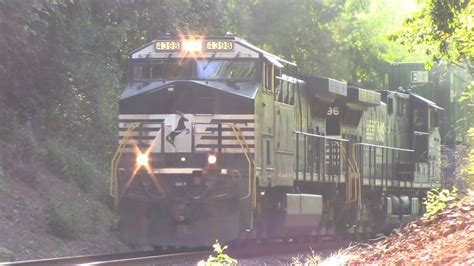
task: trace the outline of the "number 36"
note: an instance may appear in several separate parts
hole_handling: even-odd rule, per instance
[[[327,115],[331,115],[338,116],[339,114],[339,108],[337,107],[329,107],[329,111],[328,109]]]

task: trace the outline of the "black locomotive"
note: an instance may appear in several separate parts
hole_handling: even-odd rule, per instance
[[[201,246],[241,239],[276,238],[331,235],[345,233],[369,233],[382,232],[414,219],[422,213],[421,200],[429,189],[441,186],[440,159],[440,136],[437,124],[440,108],[433,102],[414,94],[387,90],[375,92],[329,78],[299,74],[296,65],[258,48],[237,37],[188,37],[158,39],[132,52],[129,59],[129,82],[120,99],[119,110],[120,143],[112,164],[111,193],[117,200],[120,217],[121,238],[128,243],[158,246]]]

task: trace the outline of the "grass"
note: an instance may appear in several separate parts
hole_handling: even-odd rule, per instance
[[[312,266],[314,265],[327,266],[348,265],[350,261],[354,260],[357,256],[349,251],[345,250],[340,250],[336,252],[325,258],[317,254],[316,255],[312,249],[312,254],[305,256],[293,257],[291,264],[293,266]]]

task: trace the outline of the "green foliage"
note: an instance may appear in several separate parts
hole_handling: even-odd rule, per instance
[[[462,170],[462,175],[464,179],[472,189],[474,185],[474,151],[472,150],[471,150],[467,158],[467,163]]]
[[[216,239],[216,243],[213,246],[215,254],[216,252],[217,257],[215,257],[211,255],[209,257],[206,261],[202,261],[204,260],[198,262],[198,266],[210,266],[231,265],[237,265],[237,260],[234,259],[228,255],[223,252],[229,247],[226,246],[222,247]]]
[[[387,63],[410,61],[420,61],[420,54],[411,52],[400,44],[395,43],[389,39],[389,34],[401,24],[403,18],[410,14],[411,10],[407,10],[404,6],[409,6],[413,4],[408,0],[401,1],[379,0],[377,1],[347,1],[340,21],[337,25],[338,34],[339,38],[338,42],[344,49],[341,57],[346,57],[350,68],[350,77],[349,81],[358,83],[368,88],[375,89],[379,89],[384,88],[384,76],[380,73],[385,67]]]
[[[407,20],[404,26],[398,33],[393,36],[396,41],[408,46],[413,50],[424,50],[429,57],[426,63],[430,67],[439,60],[443,60],[455,64],[461,64],[468,68],[473,72],[474,46],[474,34],[472,22],[472,18],[474,14],[474,3],[469,0],[426,0],[422,10]]]
[[[9,98],[7,104],[12,105],[23,104],[21,99],[27,95],[38,92],[35,82],[41,71],[39,61],[43,60],[47,55],[47,31],[45,30],[48,24],[47,19],[49,13],[43,12],[42,7],[46,1],[37,0],[27,1],[18,1],[0,0],[0,11],[2,34],[0,38],[0,80],[0,99],[7,94]],[[23,107],[27,108],[25,104]]]
[[[83,233],[83,229],[81,227],[81,223],[80,218],[78,214],[78,207],[75,206],[69,203],[51,202],[48,210],[49,218],[49,222],[48,224],[51,231],[57,236],[62,238],[71,239],[76,239]]]
[[[371,1],[315,1],[305,0],[301,1],[249,0],[239,1],[235,0],[228,3],[238,36],[242,36],[257,44],[264,49],[279,55],[290,61],[296,62],[301,72],[312,73],[358,83],[373,89],[382,89],[383,79],[382,71],[385,60],[390,62],[405,60],[416,61],[417,56],[388,39],[388,34],[396,28],[409,13],[402,9],[410,0],[396,1],[383,0]]]
[[[435,215],[446,208],[452,202],[457,199],[457,190],[455,186],[450,192],[449,189],[444,189],[440,190],[439,188],[432,189],[432,190],[427,192],[427,197],[423,203],[426,207],[425,217],[431,217]]]
[[[346,65],[333,62],[333,58],[339,54],[341,46],[337,42],[337,36],[333,27],[340,17],[343,10],[343,1],[316,1],[306,0],[300,1],[249,0],[245,1],[230,1],[229,7],[232,11],[234,22],[237,28],[235,34],[246,38],[266,50],[282,56],[287,60],[298,63],[300,71],[320,74],[339,78],[343,77],[348,78]]]
[[[51,140],[46,143],[46,157],[48,162],[52,168],[58,171],[65,180],[74,180],[83,191],[87,192],[91,192],[95,186],[95,180],[102,175],[100,173],[97,169],[97,166],[88,159],[86,155],[78,149],[73,146]]]
[[[49,219],[48,225],[52,233],[59,237],[69,239],[76,239],[85,234],[93,234],[97,233],[98,229],[105,221],[99,205],[88,206],[86,209],[81,206],[79,206],[73,202],[65,201],[52,200],[48,207],[47,212]]]
[[[472,149],[471,149],[468,154],[461,169],[461,173],[463,178],[467,183],[471,189],[474,188],[474,150]],[[470,128],[467,133],[467,135],[470,141],[470,143],[473,143],[474,137],[474,128]]]

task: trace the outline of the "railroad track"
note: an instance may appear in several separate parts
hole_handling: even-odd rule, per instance
[[[213,252],[201,248],[199,249],[190,249],[176,253],[151,251],[134,252],[113,254],[109,254],[56,258],[5,263],[0,263],[0,265],[23,265],[27,266],[50,265],[195,265],[198,261],[207,259]],[[318,252],[330,250],[337,250],[351,245],[349,240],[322,240],[317,242],[301,242],[297,241],[291,242],[273,241],[260,243],[257,245],[253,244],[243,245],[229,248],[227,254],[236,259],[245,259],[297,253],[304,254],[313,251]]]
[[[121,265],[142,264],[146,264],[150,262],[169,263],[183,262],[188,259],[194,258],[203,259],[207,258],[212,253],[208,250],[204,252],[202,248],[200,249],[188,249],[187,252],[183,252],[175,253],[163,251],[146,251],[132,252],[109,254],[105,254],[82,256],[63,257],[34,260],[0,263],[0,265],[21,265],[28,266],[51,265]]]

